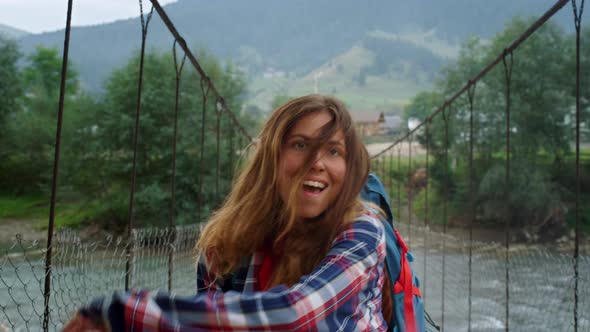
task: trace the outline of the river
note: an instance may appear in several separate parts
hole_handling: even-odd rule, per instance
[[[447,331],[468,331],[469,299],[471,297],[471,331],[504,331],[506,312],[506,280],[505,249],[500,245],[477,243],[473,246],[471,280],[469,276],[469,263],[468,246],[461,240],[429,231],[425,247],[423,235],[413,230],[412,238],[414,260],[412,267],[421,280],[421,289],[428,314]],[[514,246],[509,255],[509,331],[573,331],[574,311],[574,283],[572,257],[569,253],[560,253],[550,247],[530,246]],[[125,253],[120,245],[63,247],[55,257],[52,279],[50,331],[58,330],[77,307],[98,295],[103,295],[124,287]],[[0,256],[0,331],[40,331],[42,326],[44,268],[42,256],[30,250],[27,255],[12,254]],[[153,288],[167,288],[168,258],[166,247],[151,245],[136,251],[133,273],[133,284]],[[173,292],[182,295],[192,294],[195,285],[193,256],[190,243],[176,252],[173,277]],[[590,331],[590,255],[579,257],[578,300],[578,331]],[[469,279],[472,284],[469,297]]]

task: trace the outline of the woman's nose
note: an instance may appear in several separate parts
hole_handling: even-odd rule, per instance
[[[312,170],[317,171],[324,171],[325,169],[325,153],[319,152],[316,155],[316,157],[314,162],[312,165]]]

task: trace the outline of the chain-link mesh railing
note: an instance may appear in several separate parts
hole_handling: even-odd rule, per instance
[[[512,245],[509,262],[511,273],[510,292],[510,329],[514,331],[573,331],[572,311],[574,303],[572,299],[574,283],[574,274],[571,253],[571,244],[563,243],[559,245]],[[412,268],[421,280],[421,290],[427,311],[436,323],[440,323],[442,319],[443,301],[445,310],[444,329],[448,331],[467,331],[469,326],[468,318],[469,284],[469,241],[463,229],[461,233],[444,235],[439,229],[427,228],[416,222],[411,225],[404,223],[396,223],[396,227],[405,238],[412,233],[412,253],[414,257]],[[473,241],[472,246],[472,291],[471,298],[472,306],[471,331],[503,331],[505,302],[504,291],[504,247],[502,243],[493,242]],[[590,331],[590,252],[586,251],[580,258],[579,297],[579,331]],[[445,266],[443,274],[443,239],[445,243]]]
[[[52,289],[49,308],[50,317],[48,326],[50,330],[58,330],[72,315],[81,306],[88,303],[92,298],[125,288],[126,254],[127,242],[122,238],[107,237],[101,240],[81,240],[77,233],[70,230],[62,230],[55,234],[52,262]],[[134,254],[131,266],[131,286],[152,289],[168,289],[168,268],[172,266],[172,294],[194,294],[196,286],[195,256],[194,249],[199,229],[195,224],[191,226],[180,226],[174,229],[150,229],[134,230],[129,246]],[[0,250],[0,331],[38,331],[42,329],[44,306],[43,286],[45,277],[44,246],[38,242],[30,242],[19,236],[11,247]],[[172,264],[168,264],[170,252],[174,252]]]

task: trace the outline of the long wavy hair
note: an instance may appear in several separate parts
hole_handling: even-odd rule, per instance
[[[364,210],[358,195],[367,178],[369,170],[369,159],[367,151],[357,135],[349,112],[343,103],[334,97],[318,95],[308,95],[291,100],[274,111],[263,127],[254,151],[233,186],[222,207],[212,215],[197,244],[197,251],[204,256],[210,272],[220,278],[235,270],[243,259],[261,249],[268,248],[281,254],[275,264],[269,286],[284,284],[289,286],[298,281],[300,277],[311,272],[326,255],[333,240],[342,229]],[[341,192],[323,213],[312,221],[296,221],[297,191],[302,185],[303,179],[312,166],[317,151],[340,129],[344,135],[345,145],[346,175]],[[333,118],[320,129],[320,133],[311,144],[307,159],[296,175],[287,202],[283,202],[278,192],[279,165],[281,158],[281,149],[291,128],[305,115],[327,110]]]

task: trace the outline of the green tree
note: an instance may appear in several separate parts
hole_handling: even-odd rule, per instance
[[[549,22],[539,29],[513,52],[510,85],[511,112],[510,139],[512,185],[510,199],[511,214],[514,223],[534,224],[552,212],[562,199],[563,188],[552,180],[551,170],[547,165],[547,159],[560,162],[569,151],[572,131],[568,121],[573,103],[571,96],[571,75],[563,75],[571,61],[571,35],[567,36],[558,26]],[[505,215],[506,210],[497,208],[505,205],[504,178],[506,127],[506,76],[501,63],[476,83],[473,102],[475,163],[476,183],[479,189],[478,199],[480,210],[496,213],[479,213],[480,217],[498,221]],[[445,109],[446,123],[441,113],[431,121],[429,137],[425,137],[422,130],[417,139],[423,144],[427,144],[434,157],[430,172],[438,190],[449,190],[450,200],[455,203],[455,213],[462,214],[467,208],[465,204],[469,201],[467,156],[469,152],[470,126],[470,114],[469,99],[466,92]],[[444,98],[453,95],[509,45],[532,24],[533,20],[516,17],[507,23],[505,29],[493,37],[487,44],[474,37],[462,45],[457,62],[446,67],[437,83],[435,92],[421,94],[416,97],[406,111],[406,116],[417,116],[422,119],[434,109],[442,106]],[[444,133],[447,123],[449,136],[449,183],[442,183],[445,179],[444,148],[448,146],[444,140]]]
[[[13,40],[7,38],[0,34],[0,185],[3,189],[8,187],[3,179],[8,178],[10,164],[8,161],[12,151],[10,147],[16,138],[12,137],[8,127],[14,116],[20,109],[18,102],[22,92],[17,64],[20,54],[17,43]]]
[[[35,96],[44,95],[52,97],[57,95],[59,92],[61,78],[62,60],[56,48],[48,48],[41,46],[37,46],[35,52],[28,57],[29,64],[23,71],[23,79],[27,94]],[[66,92],[73,95],[77,92],[79,83],[77,70],[70,64],[68,66],[68,74],[66,84]]]
[[[581,132],[582,139],[586,142],[590,141],[590,88],[590,75],[587,74],[590,72],[590,27],[586,26],[581,35],[581,48],[580,52],[581,60],[581,110],[582,124]],[[575,89],[573,93],[575,97]]]
[[[23,88],[25,95],[21,96],[22,108],[15,108],[10,115],[10,121],[6,122],[5,135],[2,146],[5,157],[2,161],[0,180],[5,190],[17,193],[48,191],[52,171],[54,154],[59,92],[62,62],[56,49],[49,49],[40,47],[28,58],[30,62],[23,70]],[[69,149],[68,144],[77,138],[74,133],[82,113],[72,113],[80,108],[76,105],[87,101],[89,97],[84,97],[78,93],[78,82],[76,70],[72,69],[68,76],[68,90],[66,96],[62,141],[62,150],[64,155]]]
[[[210,211],[219,204],[231,181],[232,162],[237,160],[238,136],[229,116],[217,110],[216,101],[210,92],[206,96],[204,165],[200,165],[203,94],[200,88],[200,78],[187,62],[182,75],[180,94],[177,149],[176,192],[179,223],[196,221],[199,205],[205,212]],[[135,217],[138,223],[149,224],[167,223],[169,213],[175,97],[175,74],[172,56],[151,50],[145,56],[137,162],[137,177]],[[125,221],[132,167],[134,123],[137,106],[137,88],[139,57],[135,56],[125,66],[114,71],[105,84],[105,99],[97,117],[94,153],[88,157],[100,156],[101,161],[94,161],[100,166],[96,183],[102,183],[103,188],[99,198],[110,204],[105,210],[105,217],[112,220]],[[245,91],[245,81],[232,64],[223,66],[205,51],[201,51],[198,59],[231,110],[241,110],[242,95]],[[220,154],[220,168],[217,164],[218,147],[217,134],[219,130],[220,134],[219,148]],[[241,123],[247,123],[240,114],[235,114]],[[198,195],[201,187],[204,195]],[[235,140],[230,140],[231,135],[235,136]]]
[[[17,67],[17,62],[20,56],[20,53],[16,41],[7,38],[0,34],[0,129],[2,129],[7,122],[9,114],[16,112],[18,108],[18,99],[21,95],[21,83],[19,77],[19,71]],[[0,142],[2,139],[2,130],[0,131]]]

